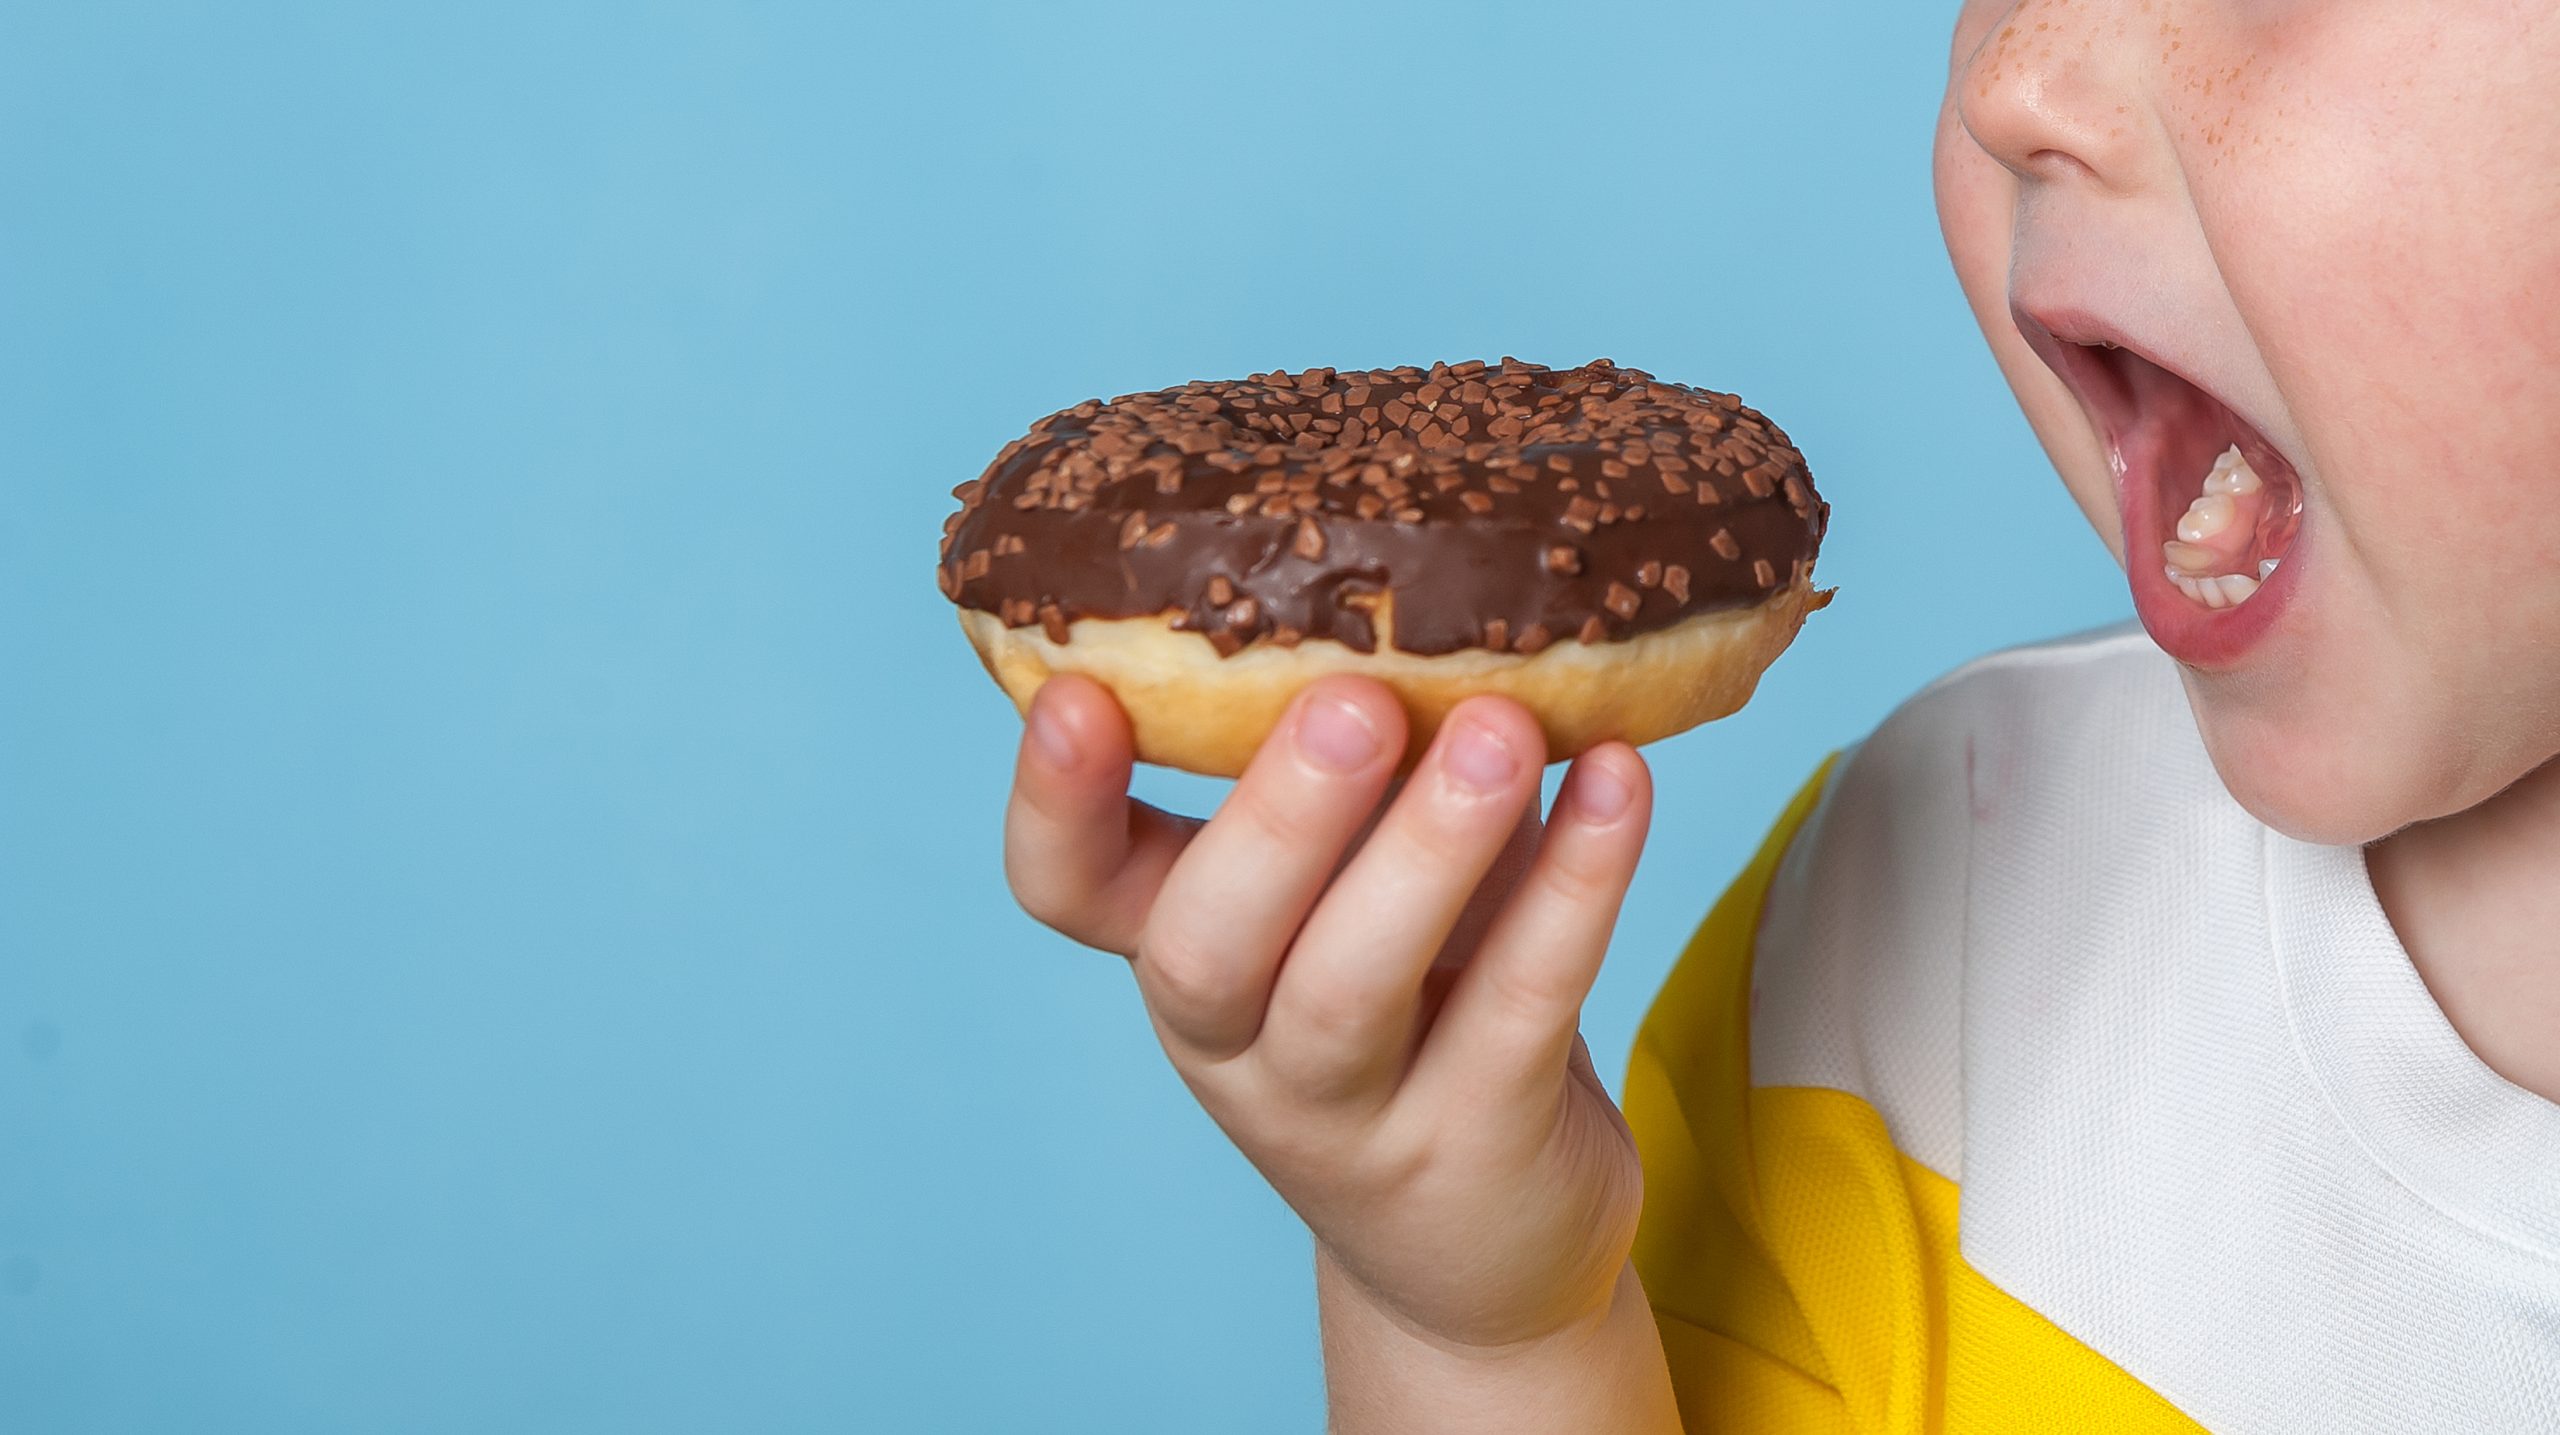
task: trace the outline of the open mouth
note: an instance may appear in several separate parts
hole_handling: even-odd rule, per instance
[[[2302,528],[2302,481],[2293,466],[2261,433],[2208,391],[2111,337],[2075,336],[2021,312],[2020,332],[2074,392],[2100,429],[2116,472],[2125,533],[2127,568],[2146,621],[2156,632],[2169,625],[2206,640],[2197,624],[2263,606]]]

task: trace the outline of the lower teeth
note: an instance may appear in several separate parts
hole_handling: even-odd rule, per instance
[[[2218,609],[2236,606],[2255,594],[2262,580],[2239,574],[2199,577],[2173,568],[2163,569],[2169,580],[2192,600],[2209,607]]]

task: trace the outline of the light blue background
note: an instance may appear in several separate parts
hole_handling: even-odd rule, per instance
[[[1791,428],[1838,511],[1821,570],[1842,589],[1741,716],[1655,748],[1664,810],[1588,1025],[1609,1072],[1681,938],[1809,767],[1964,655],[2121,615],[2122,584],[2042,463],[1963,309],[1934,232],[1925,169],[1951,8],[1890,0],[1772,5],[124,5],[87,0],[0,8],[0,1431],[1312,1431],[1321,1418],[1304,1234],[1192,1106],[1150,1042],[1123,971],[1022,919],[997,870],[998,813],[1017,722],[972,658],[928,572],[948,492],[1034,417],[1085,398],[1273,367],[1599,356],[1740,392]],[[1151,773],[1143,790],[1199,810],[1217,789]]]

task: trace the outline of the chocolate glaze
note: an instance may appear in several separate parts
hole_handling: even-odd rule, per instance
[[[1532,652],[1556,639],[1612,640],[1667,626],[1697,612],[1756,603],[1809,572],[1829,517],[1800,454],[1775,425],[1731,396],[1671,383],[1602,360],[1562,372],[1508,359],[1419,369],[1282,372],[1089,402],[1043,419],[954,494],[964,506],[946,522],[937,577],[946,597],[1062,639],[1074,619],[1167,614],[1229,654],[1252,642],[1326,637],[1373,652],[1375,596],[1392,592],[1392,646],[1425,656],[1472,648]]]

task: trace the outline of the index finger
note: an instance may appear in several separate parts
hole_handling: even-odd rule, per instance
[[[1167,873],[1200,824],[1127,797],[1134,752],[1128,721],[1107,689],[1080,674],[1058,674],[1042,684],[1027,712],[1005,819],[1004,860],[1008,881],[1020,903],[1031,916],[1081,943],[1132,956],[1147,915]]]

